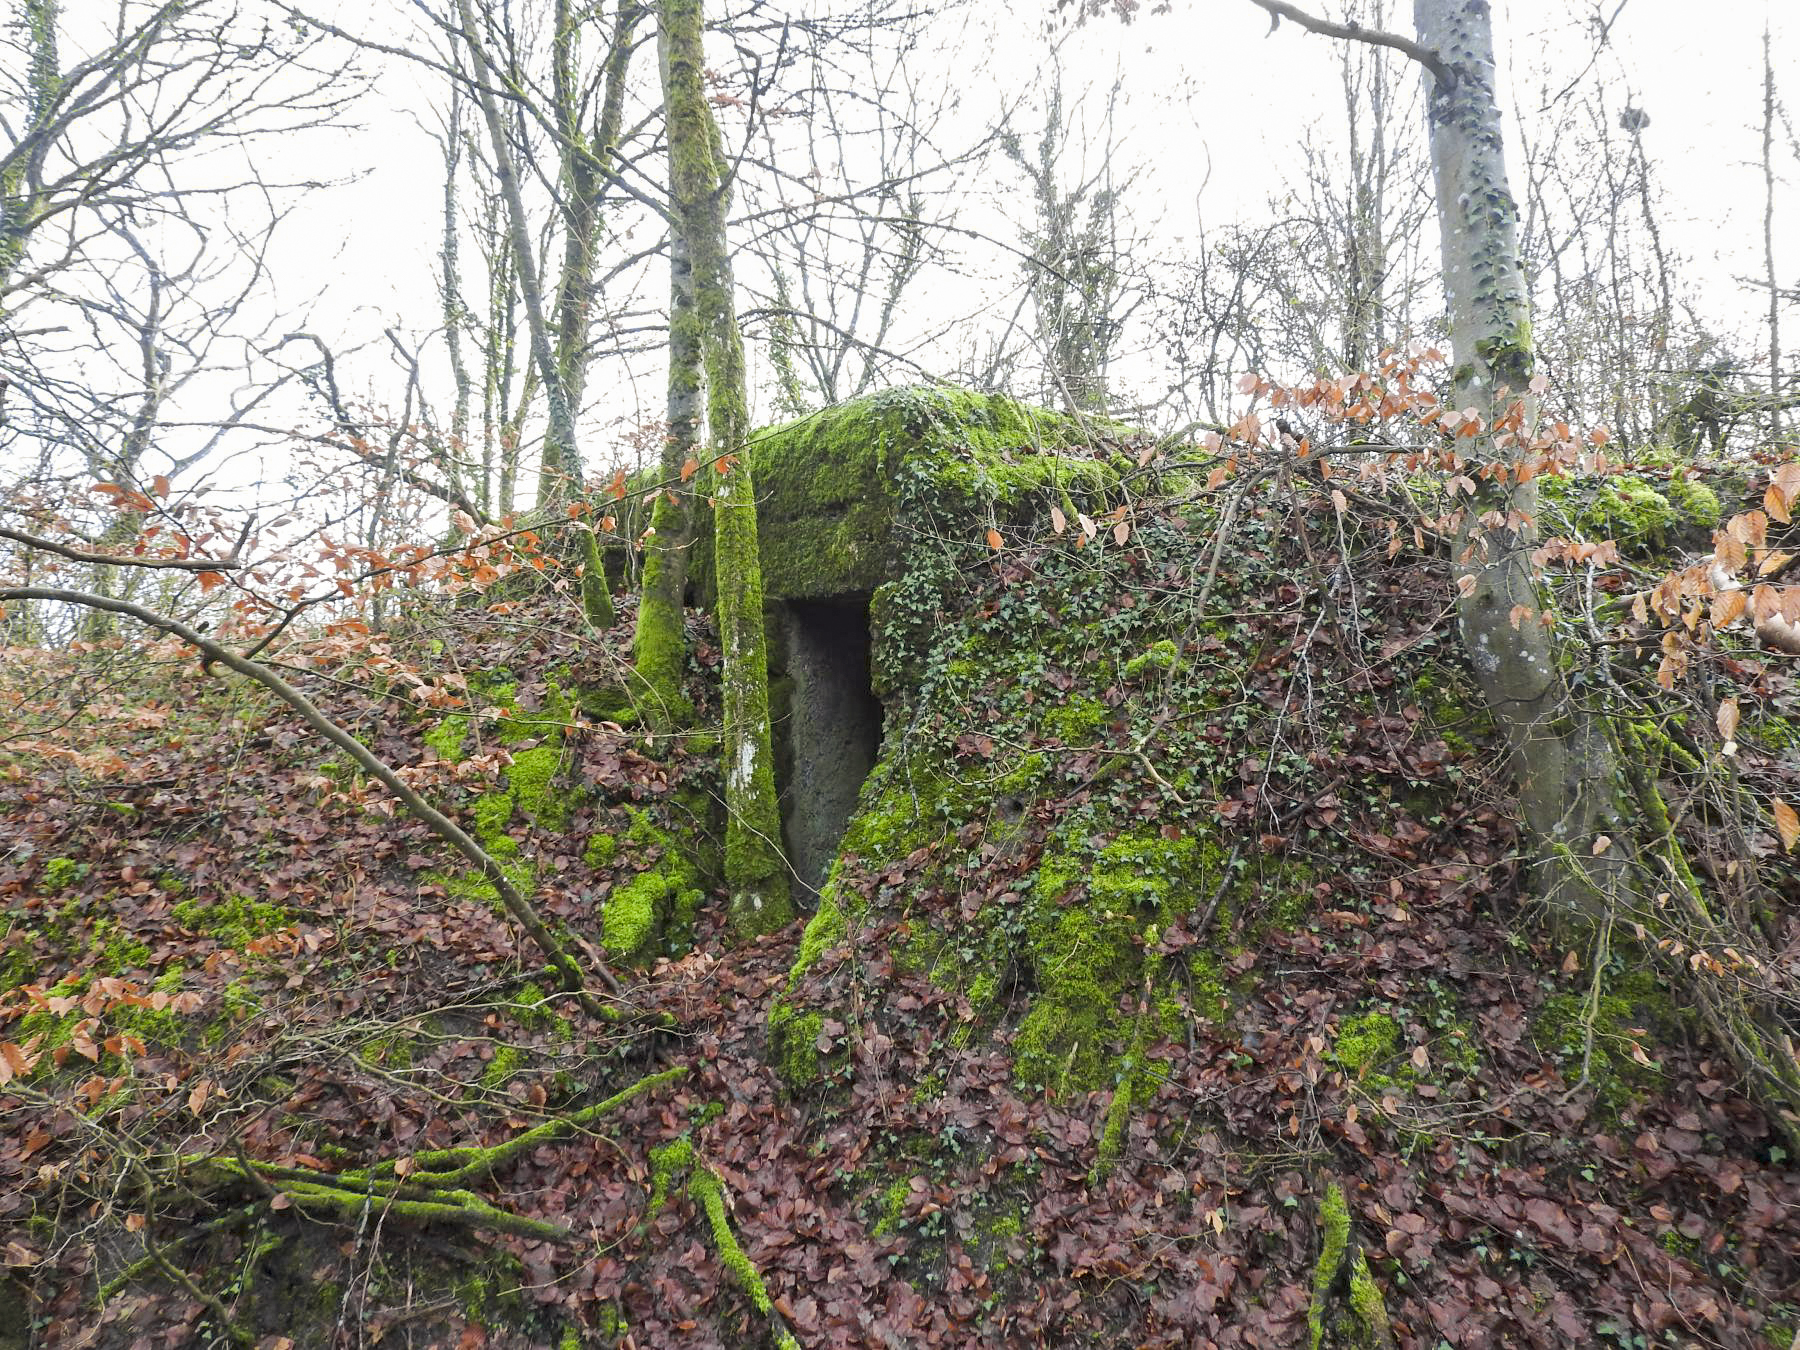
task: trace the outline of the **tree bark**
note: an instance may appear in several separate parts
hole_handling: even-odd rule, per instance
[[[540,473],[540,512],[583,491],[585,487],[568,387],[553,349],[536,255],[531,242],[519,175],[493,86],[503,78],[478,38],[472,0],[457,0],[464,38],[473,59],[475,91],[494,157],[495,171],[506,208],[510,253],[526,313],[530,347],[545,393],[549,421]],[[590,527],[578,529],[583,570],[581,593],[584,615],[595,628],[609,628],[616,620],[597,543]]]
[[[689,719],[693,710],[682,689],[686,652],[683,630],[685,593],[692,533],[693,499],[691,481],[682,474],[687,461],[699,451],[704,380],[698,316],[696,312],[691,261],[680,229],[673,230],[670,241],[670,313],[667,427],[659,468],[663,488],[653,504],[643,563],[642,587],[634,643],[635,670],[642,684],[638,701],[651,724],[665,731]]]
[[[706,384],[709,443],[714,452],[715,556],[720,634],[724,655],[724,755],[727,820],[725,864],[734,932],[745,938],[783,927],[793,916],[773,771],[757,512],[750,453],[747,384],[741,336],[736,323],[726,225],[727,182],[719,135],[705,95],[702,0],[662,0],[663,80],[676,220],[692,269],[695,310]]]
[[[1604,706],[1584,706],[1564,679],[1562,653],[1537,617],[1546,607],[1531,559],[1536,487],[1511,471],[1520,452],[1501,449],[1490,433],[1461,444],[1491,472],[1466,474],[1479,483],[1465,507],[1454,545],[1462,639],[1476,678],[1507,743],[1533,888],[1556,921],[1578,932],[1593,932],[1602,953],[1615,920],[1659,938],[1674,925],[1691,946],[1731,951],[1733,942],[1688,868],[1642,754],[1616,739]],[[1489,0],[1414,0],[1418,39],[1452,67],[1456,81],[1449,88],[1428,72],[1426,95],[1453,349],[1455,406],[1479,413],[1487,423],[1529,388],[1533,358],[1527,291],[1518,242],[1518,214],[1505,171]],[[1800,1147],[1800,1069],[1791,1035],[1766,992],[1732,975],[1709,976],[1646,941],[1644,953],[1674,979],[1789,1141]]]
[[[1617,766],[1604,724],[1571,700],[1548,630],[1535,619],[1544,606],[1529,554],[1534,546],[1535,485],[1497,472],[1468,500],[1454,546],[1463,642],[1485,698],[1504,731],[1532,860],[1533,888],[1558,916],[1590,913],[1619,880],[1626,850],[1594,852],[1599,835],[1619,835]],[[1414,0],[1418,39],[1452,65],[1458,80],[1447,90],[1429,70],[1425,76],[1431,159],[1434,173],[1455,367],[1453,397],[1459,409],[1473,408],[1488,422],[1514,398],[1526,397],[1534,363],[1527,288],[1518,241],[1518,213],[1504,162],[1489,6],[1481,0]],[[1487,436],[1466,443],[1479,458],[1504,458]],[[1534,619],[1514,625],[1513,615],[1521,605]]]

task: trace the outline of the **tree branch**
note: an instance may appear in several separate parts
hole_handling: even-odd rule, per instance
[[[1271,34],[1283,18],[1289,19],[1308,31],[1326,36],[1390,48],[1410,57],[1430,70],[1444,93],[1457,87],[1456,71],[1436,50],[1399,35],[1367,27],[1353,19],[1340,24],[1310,15],[1285,0],[1250,0],[1271,15]]]
[[[122,614],[185,642],[201,653],[205,665],[222,665],[264,686],[292,708],[310,728],[347,755],[397,797],[413,817],[423,823],[471,863],[496,890],[503,904],[557,971],[567,989],[574,993],[585,1011],[612,1021],[618,1015],[587,992],[582,971],[547,927],[533,905],[515,887],[500,864],[452,820],[413,790],[384,762],[324,714],[309,698],[265,665],[249,660],[179,621],[127,601],[75,590],[37,586],[0,587],[0,600],[45,600]],[[596,972],[614,995],[620,991],[616,979],[602,965]]]
[[[242,565],[235,556],[225,559],[183,559],[145,558],[86,550],[63,544],[48,538],[0,526],[0,537],[77,562],[107,566],[124,566],[157,569],[222,572],[238,568]]]

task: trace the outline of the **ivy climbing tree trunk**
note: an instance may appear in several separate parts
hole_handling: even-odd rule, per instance
[[[1478,682],[1506,735],[1524,825],[1533,847],[1535,890],[1559,914],[1591,912],[1620,879],[1626,850],[1595,852],[1597,837],[1619,835],[1616,764],[1603,722],[1582,712],[1570,698],[1549,630],[1534,619],[1543,606],[1533,564],[1536,485],[1500,471],[1478,480],[1477,496],[1466,504],[1455,545],[1462,636]],[[1473,408],[1491,425],[1504,389],[1507,402],[1527,396],[1533,361],[1527,287],[1518,240],[1518,214],[1503,156],[1501,116],[1492,82],[1495,69],[1490,11],[1482,0],[1415,0],[1419,44],[1436,52],[1456,73],[1451,86],[1427,71],[1427,112],[1455,366],[1453,398],[1457,409]],[[1504,460],[1491,438],[1483,437],[1472,452],[1480,459]],[[1519,612],[1530,612],[1534,622],[1515,622]]]
[[[1702,950],[1754,949],[1719,916],[1686,861],[1641,745],[1635,743],[1624,709],[1607,707],[1604,687],[1577,698],[1564,674],[1565,661],[1551,628],[1537,621],[1547,606],[1532,555],[1536,495],[1531,473],[1521,472],[1519,438],[1496,437],[1493,424],[1531,387],[1533,356],[1527,289],[1518,242],[1518,213],[1505,168],[1489,0],[1414,0],[1418,46],[1424,50],[1427,112],[1453,348],[1455,407],[1479,413],[1487,432],[1471,443],[1473,498],[1466,501],[1454,546],[1462,638],[1476,678],[1507,742],[1534,890],[1558,921],[1595,936],[1590,965],[1604,968],[1614,925],[1656,939],[1678,918],[1688,942]],[[1645,942],[1644,951],[1684,993],[1791,1142],[1800,1145],[1800,1068],[1793,1039],[1767,992],[1731,973],[1716,975],[1680,959],[1681,944]]]
[[[773,772],[762,587],[743,345],[736,320],[726,226],[727,181],[721,142],[705,93],[702,0],[661,0],[663,88],[676,225],[691,268],[695,322],[705,386],[715,512],[715,555],[719,626],[723,650],[725,795],[728,815],[725,860],[733,929],[741,938],[774,931],[794,917]]]

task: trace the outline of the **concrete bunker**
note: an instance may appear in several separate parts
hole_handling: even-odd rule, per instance
[[[1002,396],[937,387],[890,389],[755,432],[747,448],[758,500],[758,533],[769,640],[771,706],[785,842],[802,904],[813,900],[829,874],[864,781],[877,762],[884,711],[871,686],[871,598],[909,571],[922,512],[953,512],[967,520],[1004,518],[1016,502],[1074,489],[1109,472],[1091,453],[1065,458],[1060,452],[1071,444],[1087,447],[1098,424],[1020,405]],[[710,604],[714,588],[710,513],[700,512],[689,574],[695,603]],[[883,696],[900,694],[912,671],[892,664],[881,672]],[[883,648],[893,647],[893,634],[882,634]]]
[[[877,759],[882,732],[884,710],[871,688],[869,596],[852,595],[823,600],[792,601],[779,605],[782,698],[777,698],[778,777],[787,850],[799,887],[808,901],[816,897],[830,870],[862,786]]]

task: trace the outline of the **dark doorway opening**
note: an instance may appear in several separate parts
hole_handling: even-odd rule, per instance
[[[864,781],[875,764],[882,732],[883,709],[871,690],[869,597],[852,596],[821,602],[789,602],[785,607],[785,672],[789,685],[785,734],[781,736],[784,765],[783,817],[789,855],[804,900],[814,899],[829,873]]]

